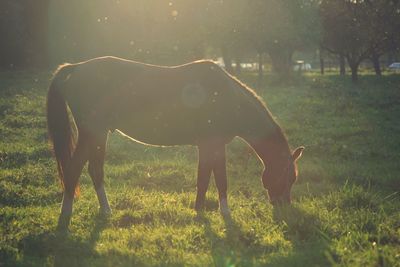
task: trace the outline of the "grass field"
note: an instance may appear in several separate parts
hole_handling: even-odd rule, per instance
[[[106,187],[113,210],[112,217],[105,219],[98,216],[98,206],[93,187],[86,170],[81,178],[81,196],[76,200],[69,235],[56,234],[55,230],[62,195],[46,136],[45,99],[50,73],[0,73],[0,266],[180,266],[184,265],[217,266],[400,266],[400,76],[388,75],[380,79],[373,76],[363,75],[359,84],[355,85],[334,75],[321,76],[312,74],[285,85],[276,84],[271,77],[267,77],[268,84],[257,90],[285,130],[292,148],[303,144],[306,149],[299,163],[299,179],[293,188],[293,203],[291,207],[273,208],[268,202],[260,180],[262,165],[240,140],[234,140],[228,147],[229,198],[232,212],[232,219],[224,218],[219,214],[216,190],[213,183],[207,195],[206,212],[197,215],[193,209],[196,187],[196,149],[192,147],[178,147],[166,148],[148,147],[128,141],[116,133],[110,134],[106,163]],[[251,74],[242,78],[251,85],[256,80]]]

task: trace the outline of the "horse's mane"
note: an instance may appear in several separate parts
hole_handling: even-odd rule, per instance
[[[271,113],[267,107],[263,99],[251,88],[234,76],[229,73],[225,70],[221,68],[221,69],[228,78],[236,84],[238,89],[239,89],[238,92],[243,94],[249,98],[256,106],[258,110],[259,111],[263,113],[267,113],[268,116],[276,123]]]
[[[54,76],[59,72],[60,72],[61,69],[70,65],[73,65],[69,63],[62,63],[64,64],[60,64],[53,73],[53,77]]]
[[[267,107],[263,99],[251,88],[244,83],[242,82],[236,77],[227,72],[224,68],[220,67],[215,61],[206,59],[200,59],[202,60],[198,60],[173,67],[182,67],[197,64],[209,64],[214,66],[222,71],[223,73],[228,79],[231,83],[233,81],[237,86],[237,88],[239,88],[238,92],[243,94],[248,97],[249,100],[253,101],[253,102],[256,106],[259,112],[264,113],[266,113],[268,117],[270,117],[275,124],[276,122],[271,113]]]
[[[229,76],[232,80],[233,81],[238,85],[241,90],[240,91],[245,94],[252,99],[257,106],[257,107],[267,111],[271,117],[273,117],[272,116],[267,107],[263,99],[251,88],[242,82],[237,78],[224,70],[225,74]]]
[[[277,132],[276,131],[277,136],[276,137],[280,139],[282,140],[280,141],[287,143],[287,138],[283,130],[279,125],[274,117],[266,105],[265,102],[262,97],[258,95],[255,91],[244,83],[242,82],[236,77],[227,72],[224,68],[220,68],[228,78],[236,84],[238,89],[237,91],[243,94],[248,97],[248,99],[254,103],[256,107],[259,112],[264,114],[275,124]]]

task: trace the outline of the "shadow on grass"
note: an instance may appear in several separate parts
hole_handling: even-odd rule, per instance
[[[325,266],[329,264],[327,256],[331,254],[329,252],[330,242],[329,237],[323,233],[320,220],[315,216],[297,207],[291,205],[289,206],[275,207],[273,211],[273,219],[275,223],[284,225],[284,233],[285,239],[290,241],[292,245],[292,250],[285,256],[274,256],[271,260],[272,266]]]
[[[245,237],[245,235],[242,231],[239,225],[229,216],[223,216],[224,221],[225,225],[225,237],[220,237],[212,228],[210,220],[205,216],[204,212],[199,212],[197,215],[198,222],[204,225],[205,236],[209,241],[211,245],[211,255],[213,259],[215,266],[225,266],[246,265],[245,263],[249,261],[254,255],[249,255],[245,252],[242,251],[243,240],[239,240]]]
[[[45,232],[37,235],[33,234],[27,236],[19,242],[19,254],[6,256],[5,266],[52,266],[56,267],[87,266],[87,262],[99,261],[99,266],[113,266],[111,259],[103,259],[95,250],[96,243],[101,233],[108,226],[108,220],[99,215],[94,218],[94,224],[88,238],[73,236],[67,232]],[[112,251],[113,259],[117,258],[121,261],[126,262],[131,265],[141,264],[133,255],[123,255],[116,251]]]
[[[198,221],[204,225],[205,235],[211,244],[211,253],[215,266],[257,266],[266,264],[269,266],[324,266],[329,265],[328,255],[330,242],[324,233],[320,229],[320,221],[315,217],[295,207],[285,207],[283,208],[274,208],[273,215],[274,222],[279,225],[284,225],[284,236],[292,245],[292,249],[289,251],[279,243],[265,243],[254,237],[251,232],[245,231],[229,216],[224,216],[225,232],[224,236],[218,235],[213,228],[209,220],[203,213],[199,213],[197,217]]]

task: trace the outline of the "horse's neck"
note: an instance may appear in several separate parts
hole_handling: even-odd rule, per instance
[[[247,88],[242,85],[235,84],[236,88],[238,92],[245,92],[245,94],[240,94],[241,98],[241,110],[237,117],[238,135],[250,144],[263,162],[265,166],[269,164],[278,165],[288,160],[291,154],[287,140],[280,127],[275,121],[268,110],[257,97],[250,92],[246,92]]]
[[[258,155],[261,160],[265,166],[273,164],[273,165],[280,164],[284,164],[289,159],[291,154],[288,143],[286,138],[280,129],[266,136],[255,137],[254,135],[242,136],[242,137],[254,150]]]

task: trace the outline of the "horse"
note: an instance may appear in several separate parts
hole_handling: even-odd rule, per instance
[[[63,188],[63,197],[60,218],[67,218],[67,225],[72,214],[73,200],[79,190],[78,181],[84,166],[88,161],[88,171],[95,188],[102,213],[109,214],[111,210],[104,187],[104,162],[108,132],[115,130],[135,141],[146,145],[163,146],[192,145],[198,148],[197,194],[194,207],[198,212],[203,209],[210,177],[213,172],[219,197],[219,207],[222,214],[230,214],[227,199],[227,182],[225,148],[235,136],[243,139],[256,153],[264,166],[262,182],[272,204],[291,203],[290,190],[297,177],[296,161],[302,154],[304,147],[299,147],[292,152],[284,133],[260,97],[250,88],[212,61],[202,60],[176,66],[161,66],[142,63],[110,56],[105,56],[73,64],[66,63],[58,67],[54,75],[48,91],[47,100],[47,122],[49,139],[53,146],[58,172]]]

